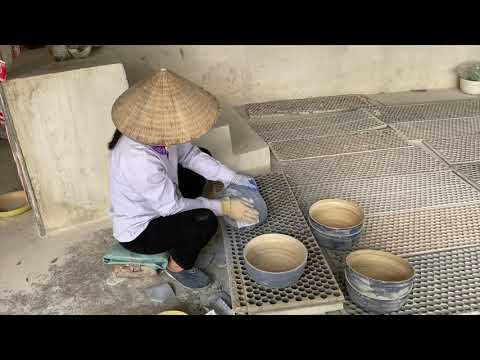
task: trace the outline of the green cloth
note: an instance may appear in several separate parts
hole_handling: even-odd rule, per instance
[[[103,258],[104,263],[111,265],[117,264],[124,265],[141,265],[149,267],[155,270],[163,270],[167,267],[169,256],[167,252],[158,254],[148,255],[134,253],[126,249],[117,242]]]

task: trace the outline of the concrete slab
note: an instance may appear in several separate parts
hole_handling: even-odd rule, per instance
[[[211,152],[213,157],[228,166],[232,167],[233,170],[236,170],[232,152],[232,146],[230,128],[229,124],[226,120],[225,116],[221,116],[213,128],[209,132],[198,139],[195,139],[192,143],[198,146],[206,148]]]
[[[222,107],[222,114],[215,127],[208,133],[199,139],[193,141],[196,145],[205,147],[209,149],[214,157],[225,165],[238,172],[254,176],[266,174],[270,172],[270,151],[268,146],[263,140],[249,125],[246,120],[229,105],[223,102]]]
[[[231,134],[232,138],[232,150],[237,158],[237,165],[243,173],[254,176],[264,175],[270,172],[271,166],[270,150],[267,144],[249,125],[246,118],[241,116],[234,108],[225,106],[226,113],[229,114]]]
[[[393,105],[412,104],[425,103],[438,102],[462,100],[479,98],[479,95],[471,95],[463,93],[462,91],[456,88],[450,88],[448,89],[418,90],[407,91],[405,92],[383,93],[371,95],[365,95],[369,98],[384,105]]]
[[[4,101],[8,106],[8,115],[22,153],[36,200],[41,220],[47,233],[70,226],[108,216],[109,199],[107,165],[108,161],[108,150],[106,145],[111,138],[114,128],[111,118],[111,107],[118,96],[129,87],[122,64],[109,65],[54,72],[14,78],[2,84],[4,92]]]

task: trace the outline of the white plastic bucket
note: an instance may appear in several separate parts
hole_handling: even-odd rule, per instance
[[[465,93],[469,94],[476,95],[480,94],[480,81],[473,81],[460,78],[460,89]]]

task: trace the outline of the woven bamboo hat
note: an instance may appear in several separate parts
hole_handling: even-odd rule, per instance
[[[166,69],[162,70],[153,76],[142,81],[125,91],[115,102],[112,109],[112,119],[116,127],[121,133],[138,142],[149,145],[160,145],[167,146],[189,142],[207,133],[214,125],[220,114],[220,107],[217,99],[205,90],[191,82]]]

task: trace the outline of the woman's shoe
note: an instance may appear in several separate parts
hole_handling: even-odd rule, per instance
[[[165,270],[167,275],[168,275],[175,280],[185,287],[191,289],[199,289],[207,287],[211,282],[210,278],[202,271],[194,267],[194,268],[187,270],[183,270],[179,272],[174,272],[167,269]]]

